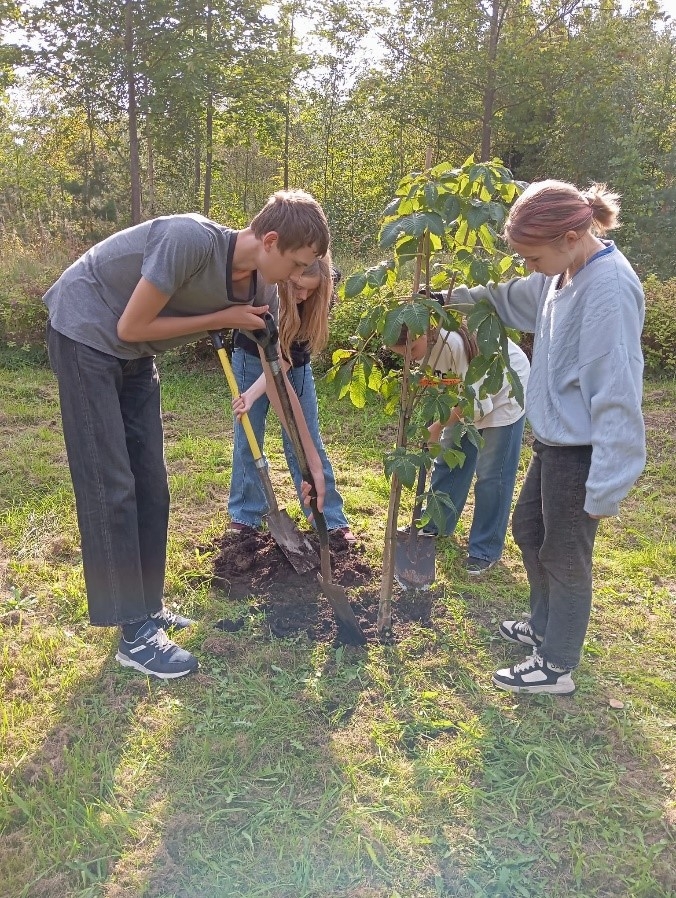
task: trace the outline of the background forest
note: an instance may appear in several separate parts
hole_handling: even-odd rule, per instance
[[[159,214],[195,210],[236,226],[244,226],[273,190],[289,185],[310,190],[326,207],[339,257],[364,260],[375,254],[378,221],[401,176],[421,166],[427,145],[434,147],[434,161],[501,158],[519,180],[556,176],[585,185],[592,179],[606,180],[623,194],[623,223],[618,241],[642,275],[667,280],[676,272],[676,25],[662,4],[649,0],[629,4],[604,0],[393,0],[381,5],[373,0],[298,0],[268,4],[253,0],[39,0],[25,4],[0,0],[2,102],[0,106],[0,226],[19,240],[58,243],[61,237],[89,244],[114,230]]]

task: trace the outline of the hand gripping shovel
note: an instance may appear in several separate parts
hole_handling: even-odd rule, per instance
[[[243,414],[240,420],[244,430],[264,492],[268,508],[266,520],[270,533],[294,569],[302,575],[316,568],[314,549],[285,510],[278,507],[270,479],[267,460],[260,449],[247,414]],[[210,331],[211,341],[218,355],[234,399],[239,396],[239,389],[226,352],[222,332]]]
[[[435,538],[422,535],[416,524],[420,514],[426,478],[426,468],[422,463],[418,476],[416,496],[409,533],[397,533],[395,548],[394,577],[403,589],[425,589],[435,581]]]
[[[328,531],[323,513],[319,512],[317,507],[316,494],[311,499],[311,507],[319,538],[321,571],[317,578],[337,620],[342,625],[345,638],[354,644],[365,645],[367,640],[357,620],[344,588],[332,582]],[[271,370],[286,422],[288,434],[293,446],[303,479],[312,486],[314,494],[314,483],[290,401],[285,380],[279,363],[278,334],[274,320],[269,313],[262,317],[266,328],[250,332],[252,336],[262,348]]]

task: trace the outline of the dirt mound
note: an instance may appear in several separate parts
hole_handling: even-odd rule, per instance
[[[311,640],[334,643],[344,642],[340,628],[313,572],[301,576],[296,572],[268,532],[248,530],[236,532],[227,531],[218,543],[219,554],[214,563],[215,581],[234,599],[250,598],[254,609],[265,614],[266,626],[275,637],[287,637],[304,631]],[[363,547],[351,545],[338,533],[330,536],[331,561],[333,581],[345,588],[356,617],[368,641],[378,641],[377,624],[381,571],[371,567],[365,559]],[[396,588],[393,596],[392,639],[400,638],[412,622],[430,625],[435,593],[401,591]],[[244,621],[225,619],[216,624],[221,630],[234,631],[244,626]],[[319,547],[317,538],[310,533],[308,540],[316,548],[319,571]]]

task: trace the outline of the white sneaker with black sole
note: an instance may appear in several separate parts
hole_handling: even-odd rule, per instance
[[[542,643],[542,639],[536,634],[528,620],[508,620],[501,623],[499,630],[500,635],[505,639],[513,643],[527,645],[535,647],[540,647]]]
[[[559,694],[563,695],[572,693],[576,688],[571,676],[571,671],[552,665],[545,661],[536,648],[528,659],[509,668],[498,670],[492,677],[493,683],[500,688],[512,692],[539,693]]]
[[[195,657],[169,639],[163,629],[159,628],[153,620],[149,619],[141,627],[132,642],[121,637],[115,659],[123,666],[132,668],[147,675],[165,679],[179,678],[197,670],[198,662]]]

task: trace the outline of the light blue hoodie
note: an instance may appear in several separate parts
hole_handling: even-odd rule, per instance
[[[645,429],[641,410],[643,363],[640,339],[646,305],[640,281],[624,256],[611,241],[604,241],[607,247],[595,256],[560,290],[555,289],[559,279],[536,273],[501,284],[490,283],[485,287],[457,287],[452,294],[453,302],[475,302],[488,297],[505,324],[521,331],[534,333],[534,345],[525,411],[535,437],[544,444],[556,446],[592,445],[592,462],[586,485],[585,512],[604,517],[617,514],[620,501],[625,497],[645,466]]]

